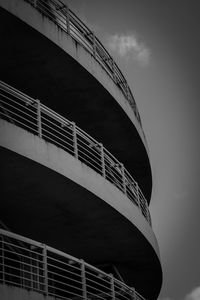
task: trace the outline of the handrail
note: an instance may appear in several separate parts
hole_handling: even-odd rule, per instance
[[[47,17],[66,33],[69,35],[86,49],[104,69],[114,82],[121,91],[130,105],[141,128],[142,129],[141,119],[132,93],[130,88],[124,76],[112,57],[92,31],[84,24],[66,4],[59,0],[23,0],[30,4],[41,13]]]
[[[94,299],[98,300],[105,299],[119,300],[119,299],[142,300],[146,300],[133,288],[131,288],[124,283],[115,278],[112,274],[108,274],[97,268],[87,263],[83,260],[76,258],[63,252],[48,246],[47,245],[8,231],[0,228],[0,283],[7,284],[34,291],[44,294],[46,296],[52,296],[61,299],[81,300]]]
[[[21,127],[37,135],[47,141],[52,143],[66,151],[94,170],[114,185],[134,203],[138,207],[142,214],[151,226],[151,220],[147,202],[138,184],[126,169],[123,164],[116,159],[104,146],[80,128],[74,123],[65,118],[43,104],[38,100],[36,100],[5,83],[0,80],[0,117]]]

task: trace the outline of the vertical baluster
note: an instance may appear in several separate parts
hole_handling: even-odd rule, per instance
[[[86,276],[85,267],[84,260],[80,260],[81,262],[81,273],[82,285],[83,299],[87,300],[87,293],[86,280]]]
[[[96,59],[96,38],[94,33],[92,33],[92,38],[93,42],[92,40],[93,44],[92,47],[93,45],[93,54]]]
[[[4,261],[5,259],[4,254],[5,256],[4,249],[4,240],[2,235],[1,237],[2,249],[1,253],[2,251],[2,280],[4,284],[5,280],[5,262]]]
[[[111,296],[112,298],[110,299],[115,300],[115,293],[114,282],[114,278],[113,274],[110,274],[111,284]]]
[[[37,1],[39,0],[33,0],[33,4],[36,9],[37,6]]]
[[[127,192],[126,187],[126,183],[125,172],[123,163],[119,164],[121,165],[122,181],[124,194],[125,193],[126,195]]]
[[[112,58],[111,64],[112,62],[112,66],[113,78],[114,82],[116,82],[116,77],[115,64],[114,60]]]
[[[42,137],[42,130],[41,115],[41,105],[40,100],[36,100],[37,102],[37,123],[38,135],[41,139]]]
[[[70,34],[70,11],[68,5],[66,5],[66,21],[67,33]]]
[[[140,200],[139,191],[139,187],[137,183],[138,182],[135,182],[136,186],[136,195],[138,206],[141,212],[142,212],[141,204]]]
[[[48,296],[48,273],[47,258],[47,249],[45,244],[44,243],[43,250],[43,261],[44,277],[44,291],[46,296]]]
[[[136,293],[134,287],[133,290],[133,300],[134,300],[138,299],[136,297]]]
[[[78,150],[77,135],[77,130],[76,125],[73,121],[72,123],[72,129],[73,133],[72,131],[73,137],[74,152],[75,158],[79,159],[78,158]]]
[[[102,171],[102,175],[105,179],[106,178],[105,167],[105,161],[104,152],[104,148],[102,143],[99,143],[100,147],[101,155],[101,161]]]

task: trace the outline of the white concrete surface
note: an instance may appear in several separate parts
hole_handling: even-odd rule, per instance
[[[116,187],[93,170],[63,150],[52,144],[45,141],[37,136],[30,133],[21,128],[3,120],[0,120],[0,146],[4,147],[43,165],[57,172],[70,179],[91,192],[110,205],[137,227],[154,249],[159,258],[159,251],[156,239],[151,227],[135,205]]]

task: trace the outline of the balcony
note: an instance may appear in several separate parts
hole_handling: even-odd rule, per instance
[[[107,274],[99,269],[79,259],[41,243],[35,241],[13,233],[0,229],[0,284],[14,286],[31,291],[37,292],[46,296],[51,296],[60,299],[72,299],[76,300],[83,299],[100,299],[124,300],[128,299],[133,300],[145,300],[135,289],[128,286],[123,282],[118,280],[111,274]]]
[[[30,97],[1,81],[0,84],[0,117],[5,120],[23,128],[36,135],[48,142],[52,143],[61,148],[91,168],[115,186],[124,194],[128,197],[133,204],[137,206],[139,210],[149,224],[151,226],[151,220],[147,202],[142,192],[137,183],[126,169],[123,164],[116,159],[102,144],[94,139],[76,125],[75,123],[68,120],[41,103],[41,102]]]
[[[127,166],[130,172],[138,183],[148,203],[150,202],[152,186],[152,178],[147,146],[142,129],[138,112],[133,96],[123,75],[112,58],[91,30],[66,6],[62,6],[60,1],[23,1],[10,0],[2,2],[0,10],[2,26],[0,28],[2,40],[1,54],[2,80],[22,91],[33,98],[42,100],[42,103],[70,120],[76,120],[77,124],[97,140],[101,140],[105,147]],[[116,132],[118,132],[118,137],[116,140]]]

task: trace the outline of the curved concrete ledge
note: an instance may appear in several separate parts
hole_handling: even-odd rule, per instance
[[[121,192],[107,180],[63,150],[8,122],[0,119],[0,138],[1,180],[3,184],[2,192],[5,199],[1,207],[1,219],[11,230],[25,236],[38,240],[72,255],[83,259],[100,268],[105,264],[114,264],[128,285],[133,286],[148,299],[155,299],[160,289],[162,277],[157,241],[151,227],[135,205]]]
[[[130,119],[136,128],[146,148],[148,154],[148,147],[144,135],[143,131],[138,122],[130,105],[124,96],[121,91],[115,84],[105,70],[94,58],[88,51],[70,36],[68,35],[55,24],[47,18],[43,16],[35,9],[29,4],[22,0],[1,0],[1,6],[8,11],[35,29],[61,48],[72,57],[79,63],[103,85],[113,97],[121,107]]]
[[[34,291],[28,290],[10,285],[0,284],[0,294],[1,300],[14,300],[12,299],[19,300],[47,300],[47,296],[40,293]],[[54,300],[57,298],[50,296],[48,296],[48,300]]]
[[[50,143],[48,143],[42,139],[6,121],[0,120],[0,145],[8,149],[35,161],[63,175],[91,192],[106,202],[126,218],[139,229],[152,246],[159,257],[159,251],[156,239],[152,230],[145,218],[134,204],[121,192],[112,184],[90,168],[63,150]]]

